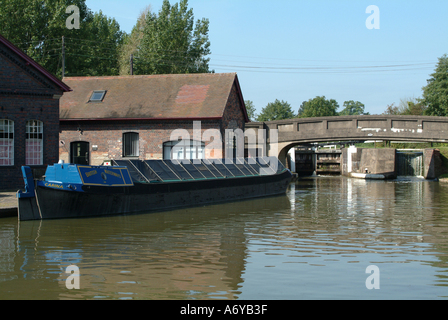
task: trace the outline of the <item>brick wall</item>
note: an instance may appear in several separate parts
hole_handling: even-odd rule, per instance
[[[239,147],[232,142],[228,141],[227,147],[225,141],[229,139],[233,140],[233,133],[230,134],[230,136],[226,136],[226,129],[232,130],[241,129],[244,133],[245,127],[245,117],[242,109],[246,107],[243,104],[244,102],[240,100],[235,84],[234,84],[230,93],[221,122],[221,133],[224,138],[223,144],[224,156],[226,153],[226,148],[237,148]],[[233,156],[236,156],[238,151],[235,149],[231,152],[233,152]],[[232,155],[227,155],[230,157]],[[244,148],[244,146],[241,147]]]
[[[242,103],[239,98],[237,93],[237,89],[235,85],[233,85],[226,106],[221,122],[222,130],[229,129],[233,129],[238,128],[244,130],[245,126],[245,119],[244,114],[242,110],[243,108]]]
[[[58,141],[59,127],[58,100],[39,98],[5,97],[3,95],[0,104],[0,119],[6,119],[14,121],[14,166],[0,166],[0,189],[7,189],[23,187],[23,180],[21,174],[21,166],[25,164],[26,123],[29,120],[38,120],[43,122],[43,165],[45,166],[58,161]]]
[[[56,87],[48,79],[5,46],[0,43],[0,119],[6,119],[14,121],[14,166],[0,166],[0,190],[8,189],[23,188],[24,185],[21,172],[21,166],[25,164],[26,121],[31,120],[38,120],[43,122],[43,166],[34,166],[35,170],[58,161],[59,110],[59,101],[58,96],[62,95],[62,90]]]
[[[128,121],[124,120],[122,121],[81,121],[77,122],[67,121],[62,121],[60,125],[59,144],[59,158],[66,162],[70,162],[70,146],[71,142],[81,141],[88,142],[90,150],[89,163],[92,165],[98,165],[102,164],[104,160],[113,159],[122,159],[122,144],[123,133],[130,132],[134,132],[139,133],[139,159],[163,159],[163,143],[171,140],[171,135],[175,129],[184,129],[188,132],[190,139],[193,139],[193,121]],[[200,132],[201,138],[205,130],[210,129],[219,129],[220,125],[219,121],[200,121],[201,128]],[[204,141],[206,146],[211,142],[209,141]],[[97,146],[97,150],[93,150],[92,146]]]

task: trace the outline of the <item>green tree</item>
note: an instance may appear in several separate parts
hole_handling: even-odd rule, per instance
[[[257,117],[256,113],[256,109],[254,105],[253,101],[247,100],[245,100],[245,104],[247,113],[249,118],[249,120],[254,121]]]
[[[391,103],[393,104],[388,105],[385,111],[385,112],[382,113],[385,115],[400,115],[401,113],[400,108],[397,106],[395,106],[395,103]]]
[[[336,100],[332,99],[328,100],[323,96],[317,96],[316,98],[308,100],[309,101],[304,101],[299,109],[298,117],[303,118],[312,117],[335,116],[337,115],[337,110],[339,106]]]
[[[404,115],[424,115],[426,108],[425,104],[421,102],[421,99],[417,99],[412,97],[413,98],[405,98],[401,99],[398,108],[400,110],[399,114]]]
[[[425,104],[421,102],[421,99],[411,98],[403,98],[402,100],[401,98],[399,105],[395,106],[393,102],[391,105],[388,105],[386,111],[382,114],[393,115],[424,115],[426,108]]]
[[[427,108],[426,105],[421,102],[415,102],[409,101],[408,104],[407,115],[424,115],[426,111]]]
[[[209,59],[205,57],[210,54],[210,44],[208,36],[209,26],[209,20],[204,18],[194,23],[193,9],[188,9],[188,0],[182,0],[171,7],[169,0],[164,0],[162,7],[158,14],[148,12],[146,16],[142,39],[138,48],[138,53],[135,60],[135,72],[139,74],[172,74],[195,73],[205,73],[209,72]]]
[[[86,22],[91,19],[91,13],[85,4],[85,0],[48,0],[44,1],[38,0],[3,0],[0,9],[0,33],[6,38],[21,49],[28,55],[51,72],[56,74],[58,70],[58,66],[61,67],[61,50],[62,36],[85,39],[84,28]],[[69,15],[65,12],[68,5],[76,5],[80,11],[80,29],[74,29],[68,30],[66,27],[66,20]]]
[[[423,89],[423,98],[421,102],[427,106],[425,113],[426,115],[437,116],[448,116],[448,57],[445,53],[445,55],[438,59],[439,61],[433,74],[431,74],[431,78],[427,80],[427,85],[421,89]]]
[[[290,104],[284,101],[279,101],[277,98],[274,103],[269,103],[266,107],[261,110],[261,114],[257,116],[257,121],[269,121],[286,119],[290,119],[294,117],[293,111],[292,110]]]
[[[82,51],[81,56],[85,56],[85,63],[84,68],[78,71],[81,75],[98,76],[119,75],[119,49],[123,42],[124,32],[121,31],[118,22],[113,18],[109,18],[100,11],[98,13],[94,13],[90,22],[85,27],[89,37],[94,36],[97,40],[92,39],[83,41],[82,46],[83,50]],[[70,53],[71,47],[69,47],[67,55],[69,64],[71,58]]]
[[[84,0],[1,0],[0,11],[0,33],[37,62],[55,75],[61,76],[62,58],[62,37],[65,36],[65,51],[66,55],[65,64],[65,76],[80,75],[117,74],[117,70],[114,51],[119,47],[121,34],[118,23],[113,19],[109,19],[101,13],[95,14],[87,7]],[[66,8],[71,5],[79,7],[80,29],[68,29],[65,22],[72,13],[66,13]]]
[[[363,111],[365,110],[365,105],[358,101],[355,101],[351,100],[349,101],[345,101],[343,104],[344,109],[337,114],[341,116],[348,115],[360,115],[367,114]]]
[[[130,75],[130,61],[131,55],[137,56],[139,46],[143,37],[144,32],[144,28],[146,21],[146,17],[149,12],[151,12],[151,6],[148,6],[141,12],[136,24],[133,28],[130,34],[124,34],[123,40],[123,44],[119,50],[119,75]]]

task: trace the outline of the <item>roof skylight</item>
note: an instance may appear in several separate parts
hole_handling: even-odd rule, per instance
[[[106,91],[107,90],[100,90],[96,91],[93,91],[93,92],[89,100],[89,102],[102,102],[102,101],[104,98]]]

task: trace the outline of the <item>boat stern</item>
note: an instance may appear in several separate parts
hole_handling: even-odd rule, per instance
[[[24,180],[25,186],[25,190],[18,190],[16,196],[18,200],[18,217],[20,221],[28,220],[32,220],[41,219],[40,213],[37,204],[35,193],[35,186],[34,179],[31,168],[27,166],[22,166],[22,175]]]

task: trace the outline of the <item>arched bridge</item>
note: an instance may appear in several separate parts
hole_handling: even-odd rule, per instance
[[[289,149],[298,144],[318,142],[341,141],[361,141],[372,140],[395,141],[430,142],[448,142],[448,117],[410,116],[378,115],[363,115],[359,116],[343,116],[308,118],[297,118],[293,119],[264,122],[251,122],[246,124],[246,131],[253,128],[256,132],[262,129],[266,129],[266,137],[267,155],[272,156],[276,156],[284,163]],[[275,141],[275,135],[271,134],[272,129],[278,129],[278,141]]]

